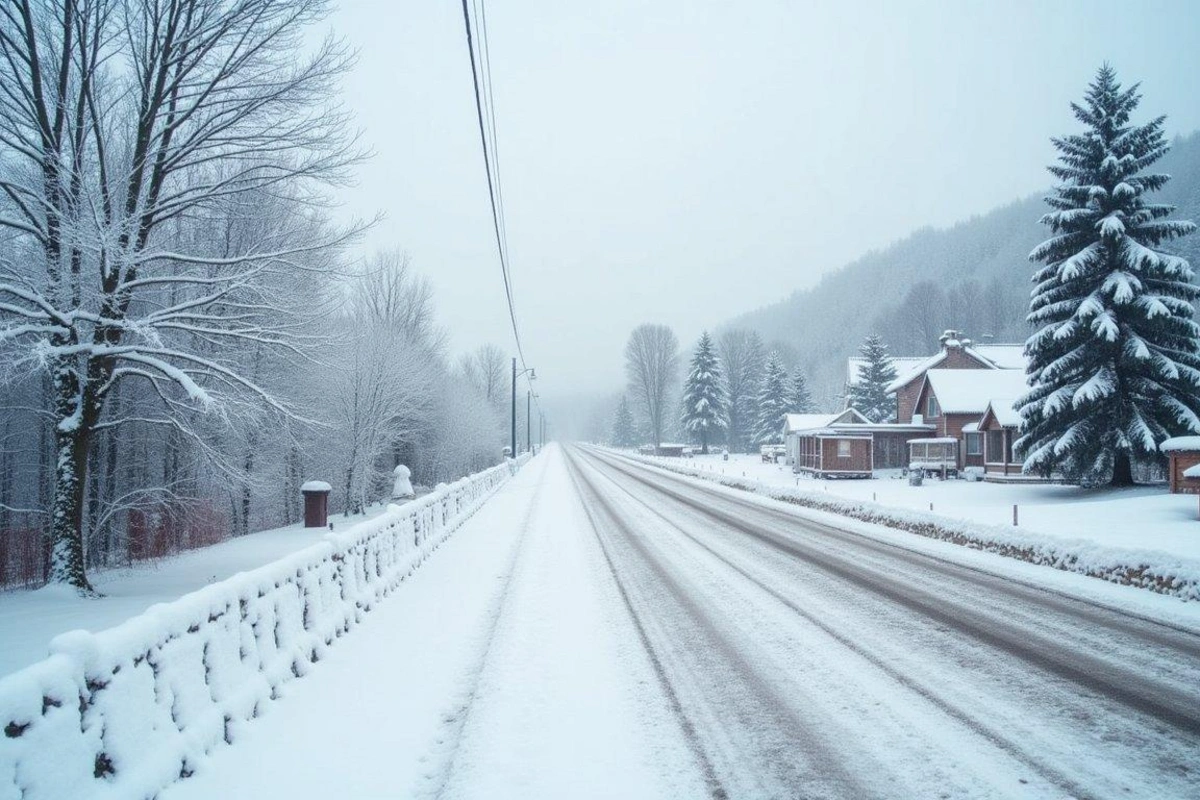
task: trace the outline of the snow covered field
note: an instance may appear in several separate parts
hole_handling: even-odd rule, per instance
[[[931,509],[940,516],[990,525],[1011,526],[1013,505],[1018,505],[1020,529],[1048,537],[1084,541],[1107,547],[1156,551],[1191,560],[1200,560],[1200,518],[1196,496],[1169,494],[1164,485],[1115,490],[1085,490],[1074,486],[1001,484],[952,480],[927,479],[917,488],[898,476],[866,480],[823,480],[794,475],[788,465],[764,464],[758,455],[732,454],[726,462],[718,455],[699,456],[689,459],[662,459],[664,466],[686,466],[722,475],[759,481],[766,485],[822,492],[852,500],[874,501],[890,506],[927,512]]]
[[[97,572],[92,576],[93,586],[105,596],[98,599],[81,599],[74,591],[52,586],[35,591],[15,590],[0,593],[0,677],[46,658],[49,641],[65,631],[80,629],[96,632],[115,625],[144,611],[152,605],[173,600],[183,595],[241,572],[256,568],[320,541],[327,531],[323,529],[306,529],[297,524],[235,538],[209,547],[184,552],[159,560],[140,562],[127,568]],[[370,508],[365,516],[346,518],[336,514],[332,520],[337,530],[383,513],[385,506],[378,505]]]

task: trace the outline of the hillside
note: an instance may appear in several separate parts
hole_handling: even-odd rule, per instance
[[[825,405],[838,404],[845,362],[869,331],[883,334],[894,355],[924,355],[934,352],[941,330],[955,328],[978,340],[1022,342],[1028,333],[1024,321],[1032,267],[1027,254],[1046,237],[1046,229],[1037,222],[1046,209],[1040,193],[944,229],[924,228],[882,250],[873,251],[827,276],[813,288],[796,292],[783,301],[736,317],[722,327],[747,327],[758,331],[767,341],[787,343],[810,378],[817,398]],[[1172,149],[1156,166],[1174,178],[1154,199],[1178,206],[1175,218],[1200,220],[1200,132],[1174,140]],[[1175,243],[1174,249],[1200,268],[1200,232]]]

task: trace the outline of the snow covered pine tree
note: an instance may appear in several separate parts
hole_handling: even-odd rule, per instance
[[[865,362],[858,369],[857,379],[848,389],[848,404],[873,422],[886,422],[891,420],[895,412],[895,406],[888,396],[886,388],[896,377],[896,371],[883,340],[878,334],[868,335],[859,350]]]
[[[1123,90],[1110,66],[1101,67],[1082,104],[1071,104],[1076,117],[1088,130],[1052,141],[1061,155],[1050,171],[1061,183],[1046,201],[1054,210],[1041,219],[1055,234],[1032,252],[1030,258],[1045,264],[1034,273],[1034,289],[1028,319],[1037,329],[1027,342],[1029,392],[1017,403],[1022,422],[1015,448],[1023,457],[1026,472],[1048,476],[1054,472],[1084,485],[1133,483],[1132,461],[1156,456],[1158,443],[1169,436],[1200,431],[1200,358],[1191,302],[1200,295],[1187,260],[1154,248],[1196,229],[1191,222],[1165,220],[1175,207],[1146,202],[1145,195],[1164,186],[1170,176],[1142,172],[1166,152],[1161,116],[1140,127],[1129,123],[1140,100],[1137,85]]]
[[[615,414],[612,436],[612,443],[618,447],[631,447],[637,444],[637,437],[634,419],[627,397],[622,395]]]
[[[802,371],[797,367],[792,378],[788,408],[789,413],[810,413],[814,410],[810,392]]]
[[[707,454],[710,433],[726,425],[726,398],[719,364],[711,338],[704,332],[697,346],[684,387],[682,420],[685,430],[699,438],[702,453]]]
[[[760,443],[781,443],[783,439],[783,429],[786,415],[789,410],[790,400],[787,382],[788,376],[776,352],[772,351],[768,359],[758,398],[758,426],[755,440]]]

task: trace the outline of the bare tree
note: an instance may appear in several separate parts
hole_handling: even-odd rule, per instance
[[[0,228],[16,237],[9,256],[0,256],[0,340],[16,345],[24,364],[47,371],[51,383],[55,439],[50,578],[90,592],[84,556],[85,495],[90,457],[107,398],[123,380],[144,383],[170,409],[218,408],[242,394],[284,416],[291,410],[245,374],[241,361],[224,355],[249,344],[300,353],[298,309],[287,307],[272,289],[289,272],[329,269],[328,251],[341,240],[311,210],[321,183],[339,180],[356,155],[345,132],[345,116],[330,102],[335,82],[350,64],[346,49],[330,39],[306,57],[302,36],[328,12],[325,0],[239,0],[74,0],[62,3],[5,0],[0,13]],[[294,209],[232,249],[199,233],[217,210],[271,198]]]
[[[641,406],[656,447],[661,445],[666,418],[674,406],[675,396],[673,389],[679,369],[679,348],[677,338],[668,326],[644,323],[632,332],[625,351],[627,375],[631,393]]]
[[[505,399],[505,392],[508,387],[507,370],[508,358],[500,348],[491,344],[485,344],[468,354],[464,354],[461,360],[461,370],[464,376],[484,397],[489,404],[495,406],[501,404]]]

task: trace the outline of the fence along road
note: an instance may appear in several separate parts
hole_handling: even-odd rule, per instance
[[[664,473],[604,451],[572,447],[568,464],[621,593],[683,728],[701,755],[713,797],[1012,796],[1130,797],[1152,791],[1155,797],[1200,797],[1200,637],[1196,633],[811,522],[783,507]]]

